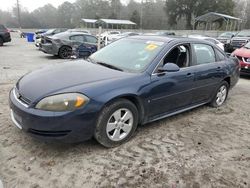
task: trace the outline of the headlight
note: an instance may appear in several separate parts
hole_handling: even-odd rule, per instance
[[[79,93],[66,93],[64,94],[60,94],[47,97],[41,100],[35,107],[37,109],[49,111],[72,111],[81,108],[87,104],[89,100],[89,98]]]

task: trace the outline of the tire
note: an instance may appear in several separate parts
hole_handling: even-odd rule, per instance
[[[3,42],[4,43],[2,38],[0,36],[0,46],[3,46]]]
[[[225,102],[228,96],[229,86],[228,82],[224,81],[220,84],[220,85],[216,91],[216,92],[211,102],[210,101],[210,106],[217,108],[218,107],[222,106]]]
[[[124,99],[119,99],[105,107],[104,108],[100,114],[97,123],[94,135],[95,139],[102,145],[105,147],[109,148],[118,146],[126,142],[131,138],[137,127],[138,123],[138,111],[136,107],[133,103],[128,100]],[[126,117],[126,119],[122,118]]]
[[[72,53],[72,49],[68,46],[63,46],[59,49],[59,53],[58,54],[60,58],[65,59],[69,59]]]

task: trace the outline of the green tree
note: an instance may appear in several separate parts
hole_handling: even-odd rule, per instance
[[[140,23],[140,15],[138,11],[136,10],[135,9],[130,17],[130,20],[137,24],[138,26]]]
[[[165,9],[167,14],[169,18],[168,21],[170,25],[175,25],[180,19],[184,17],[186,22],[186,29],[192,29],[192,19],[195,17],[199,16],[208,12],[217,12],[226,14],[233,15],[234,5],[234,4],[233,0],[204,0],[166,0],[166,7]]]

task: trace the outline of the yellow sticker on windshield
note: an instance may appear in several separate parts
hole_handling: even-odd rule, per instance
[[[152,51],[156,49],[158,46],[154,44],[150,44],[146,46],[146,50]]]

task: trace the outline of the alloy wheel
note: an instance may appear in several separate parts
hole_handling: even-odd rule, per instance
[[[115,141],[120,141],[127,137],[132,129],[133,125],[134,118],[132,113],[129,109],[123,108],[115,111],[110,117],[107,124],[106,129],[107,136],[108,136],[110,140]]]
[[[216,103],[219,107],[220,106],[225,102],[227,95],[227,87],[224,85],[222,85],[218,91],[216,97]]]

